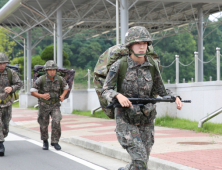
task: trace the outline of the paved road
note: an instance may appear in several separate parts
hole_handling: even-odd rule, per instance
[[[105,168],[99,166],[69,154],[62,151],[57,151],[52,147],[47,151],[41,149],[42,145],[43,144],[39,142],[32,139],[21,137],[15,134],[9,133],[9,135],[4,143],[6,150],[5,155],[4,157],[0,157],[0,165],[2,170],[40,170],[38,169],[47,170],[63,170],[61,169],[68,170],[105,170]]]

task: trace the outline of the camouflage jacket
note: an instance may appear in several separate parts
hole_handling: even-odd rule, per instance
[[[53,81],[48,78],[48,76],[46,76],[45,84],[44,85],[41,93],[49,93],[51,98],[47,101],[53,100],[51,99],[55,98],[59,99],[60,95],[60,86],[58,77],[57,76],[59,75],[55,75]],[[33,86],[30,91],[31,92],[38,92],[40,93],[41,88],[41,84],[43,80],[42,76],[40,76],[35,82],[33,85]],[[63,90],[69,89],[68,88],[68,86],[64,78],[60,76],[62,80],[62,84]],[[45,103],[39,100],[39,106],[43,106],[48,107],[48,104]],[[60,102],[59,101],[55,103],[54,102],[53,106],[57,105],[60,106]]]
[[[154,80],[152,80],[152,78],[151,74],[149,70],[149,66],[152,66],[149,62],[146,56],[145,57],[145,62],[142,64],[138,64],[140,63],[133,61],[128,55],[127,60],[128,66],[127,71],[125,77],[121,86],[121,91],[123,95],[129,98],[149,98],[151,91],[152,88],[155,87],[155,93],[161,96],[163,96],[167,95],[164,85],[162,84],[162,80],[160,75],[157,69],[154,75]],[[102,95],[108,102],[111,102],[114,97],[119,93],[114,90],[117,83],[119,68],[120,64],[120,60],[118,60],[114,63],[113,63],[110,69],[103,86]],[[128,107],[123,109],[121,108],[117,108],[118,112],[127,112]],[[134,124],[129,119],[129,115],[125,115],[124,118],[127,122]],[[150,104],[146,106],[149,106],[148,110],[152,107],[154,111],[155,107]],[[134,107],[137,110],[138,112],[138,108]],[[140,118],[144,119],[144,116]]]
[[[12,93],[13,93],[21,88],[23,84],[22,83],[19,77],[15,71],[11,69],[10,69],[12,73],[12,85],[10,85],[10,84],[7,73],[6,68],[2,74],[0,71],[0,99],[3,100],[7,99],[8,98],[10,94],[6,93],[5,93],[4,89],[6,88],[4,87],[12,87]],[[12,97],[9,101],[4,104],[1,104],[0,102],[0,107],[7,107],[11,105],[12,105],[14,99]]]

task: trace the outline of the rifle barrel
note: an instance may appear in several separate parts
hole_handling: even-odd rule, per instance
[[[171,102],[169,103],[175,102],[175,99],[170,98],[170,99],[153,98],[128,98],[132,103],[133,104],[139,105],[142,106],[148,103],[152,103],[154,104],[158,102]],[[117,107],[120,108],[118,107],[122,107],[118,101],[119,100],[114,100],[114,102],[113,103],[108,105],[107,108],[109,109]],[[191,103],[191,100],[182,100],[181,102],[187,103]]]

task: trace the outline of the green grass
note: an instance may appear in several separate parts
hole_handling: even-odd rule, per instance
[[[85,116],[94,117],[108,119],[110,118],[101,110],[102,111],[96,111],[92,116],[91,111],[85,111],[75,110],[71,113],[73,114]]]
[[[34,106],[32,107],[28,107],[28,109],[37,110],[38,110],[38,107],[34,108]]]
[[[19,102],[15,102],[17,103],[13,103],[12,106],[13,107],[19,107]],[[27,109],[38,110],[38,106],[37,108],[31,107],[27,107],[29,108]]]
[[[207,122],[209,123],[204,123],[202,128],[198,128],[198,122],[196,121],[192,121],[185,119],[175,118],[168,116],[163,116],[165,117],[156,118],[155,121],[155,125],[160,126],[175,128],[183,129],[192,130],[196,132],[200,132],[209,133],[218,134],[222,135],[222,123],[215,123]]]
[[[19,107],[19,102],[15,102],[17,103],[13,103],[12,106],[13,107]]]

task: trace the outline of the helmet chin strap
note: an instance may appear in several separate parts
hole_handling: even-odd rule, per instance
[[[130,52],[132,52],[135,56],[139,58],[139,56],[145,56],[146,54],[147,53],[140,54],[136,54],[130,47]]]

